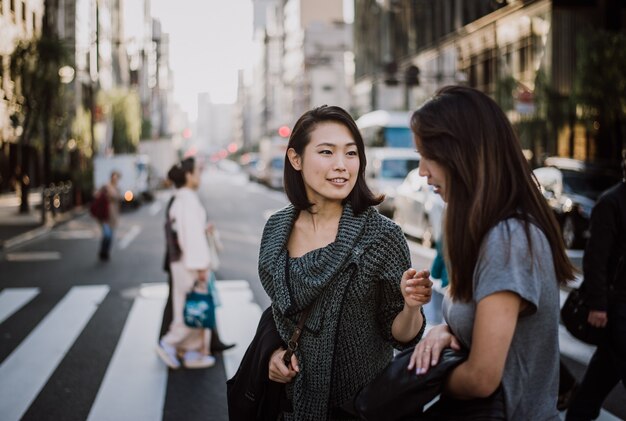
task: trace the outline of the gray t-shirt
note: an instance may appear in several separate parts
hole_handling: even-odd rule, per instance
[[[532,255],[529,250],[523,222],[516,219],[509,219],[498,224],[488,232],[482,245],[474,273],[474,300],[468,303],[454,302],[446,295],[443,307],[444,317],[451,330],[466,348],[471,346],[476,304],[486,296],[501,291],[512,291],[530,304],[519,317],[505,365],[502,381],[508,419],[528,421],[559,420],[556,404],[558,391],[559,350],[558,335],[559,313],[559,289],[556,278],[551,250],[545,236],[539,228],[530,224]]]

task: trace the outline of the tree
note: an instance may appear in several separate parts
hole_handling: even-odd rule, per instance
[[[12,116],[13,122],[22,129],[19,138],[19,148],[21,156],[18,177],[22,194],[21,198],[20,213],[29,212],[28,197],[29,188],[31,183],[28,177],[28,170],[30,163],[30,146],[34,146],[38,139],[42,139],[44,163],[43,174],[45,183],[50,180],[50,148],[51,124],[63,116],[56,113],[62,108],[54,106],[63,101],[58,70],[65,63],[66,54],[64,46],[60,40],[56,37],[50,35],[19,42],[10,58],[10,71],[15,83],[15,92],[11,99],[11,106],[15,111]]]
[[[578,38],[577,49],[578,60],[575,87],[575,94],[577,102],[582,105],[583,115],[589,126],[595,132],[596,152],[597,158],[616,161],[620,156],[620,152],[623,147],[624,125],[626,121],[626,62],[626,34],[617,32],[611,32],[600,30],[593,30]]]
[[[137,150],[141,136],[142,124],[140,100],[136,92],[123,89],[117,89],[106,93],[100,97],[100,101],[102,108],[108,110],[112,119],[113,130],[112,137],[112,147],[115,153],[133,153]]]

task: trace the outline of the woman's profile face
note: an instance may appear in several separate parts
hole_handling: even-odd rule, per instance
[[[308,199],[313,203],[318,204],[323,201],[342,201],[348,196],[354,187],[358,178],[360,161],[356,143],[349,129],[340,123],[332,122],[324,122],[316,125],[315,129],[310,134],[310,140],[300,156],[291,147],[288,151],[289,160],[294,169],[300,171],[303,179]]]
[[[187,181],[187,185],[189,188],[196,189],[199,187],[201,178],[200,170],[199,165],[194,165],[194,168],[192,172],[186,173]]]
[[[444,167],[437,162],[422,155],[420,159],[419,170],[419,175],[427,178],[427,183],[434,188],[434,192],[440,195],[444,202],[448,203],[448,198],[446,194],[446,171]],[[416,135],[415,142],[419,151],[421,143]]]

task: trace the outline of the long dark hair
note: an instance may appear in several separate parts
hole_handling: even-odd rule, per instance
[[[445,183],[447,206],[444,229],[447,265],[450,270],[450,295],[463,301],[471,300],[473,289],[473,275],[481,244],[488,231],[499,222],[513,216],[517,216],[524,220],[527,239],[531,248],[531,239],[528,225],[530,220],[541,229],[549,242],[553,257],[556,276],[560,284],[574,278],[574,269],[566,255],[564,245],[556,219],[540,192],[537,182],[522,152],[519,142],[507,117],[495,102],[485,94],[475,89],[459,86],[449,86],[441,89],[411,117],[411,126],[419,151],[423,157],[433,160],[443,167],[446,173]]]
[[[360,164],[356,184],[343,203],[350,203],[355,214],[363,212],[367,207],[380,204],[385,196],[375,197],[365,182],[366,159],[363,139],[352,117],[340,107],[324,105],[305,112],[298,120],[292,131],[287,148],[293,148],[298,155],[302,156],[305,148],[310,141],[311,133],[321,122],[333,122],[343,125],[349,130],[356,145]],[[313,204],[309,202],[301,172],[294,169],[287,156],[285,156],[284,179],[284,187],[288,198],[297,210],[308,210]]]
[[[168,172],[167,176],[169,180],[173,182],[176,188],[180,188],[186,184],[186,173],[193,173],[195,166],[195,159],[192,157],[190,157],[185,159],[179,163],[172,166]]]

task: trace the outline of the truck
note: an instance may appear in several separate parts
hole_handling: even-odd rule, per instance
[[[166,184],[167,174],[170,168],[180,160],[173,140],[169,139],[155,139],[153,140],[143,140],[139,143],[139,147],[138,151],[140,155],[145,155],[149,158],[150,172],[149,172],[151,180],[156,188],[160,187]]]
[[[283,186],[283,177],[285,157],[288,143],[288,139],[275,136],[273,137],[266,137],[261,140],[259,144],[259,162],[258,166],[259,178],[261,182],[274,189],[281,189]]]
[[[154,196],[150,184],[150,163],[148,155],[132,154],[117,154],[110,156],[96,156],[94,159],[94,186],[97,190],[109,181],[111,173],[115,171],[120,174],[120,178],[118,182],[118,188],[122,197],[122,205],[131,205],[135,207],[139,206],[142,202],[152,200]]]

